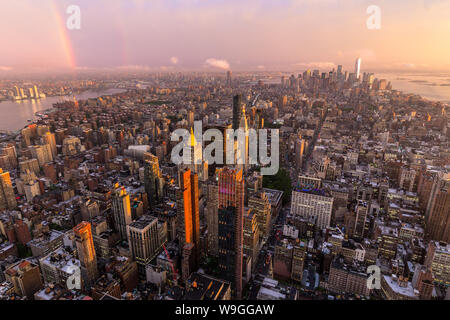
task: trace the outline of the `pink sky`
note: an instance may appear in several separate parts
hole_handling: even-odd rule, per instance
[[[66,70],[87,70],[95,68],[139,68],[151,70],[215,70],[225,69],[242,70],[300,70],[311,68],[331,69],[334,65],[341,64],[351,69],[357,56],[362,56],[362,70],[450,71],[450,0],[444,0],[263,0],[153,0],[14,0],[0,3],[0,32],[2,44],[0,54],[0,73],[62,69]],[[67,17],[66,8],[72,4],[79,5],[81,12],[81,30],[68,30],[65,26]],[[381,8],[381,30],[367,30],[367,7],[374,4]]]

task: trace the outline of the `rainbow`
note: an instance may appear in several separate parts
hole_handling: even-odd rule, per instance
[[[65,56],[66,56],[67,64],[74,71],[76,67],[76,62],[74,53],[71,41],[69,36],[67,30],[64,20],[61,14],[59,9],[56,4],[56,0],[51,0],[51,6],[53,13],[55,19],[57,24],[57,29]]]

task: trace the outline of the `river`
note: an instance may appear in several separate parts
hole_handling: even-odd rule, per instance
[[[36,100],[6,101],[0,102],[0,130],[16,131],[22,128],[27,124],[29,119],[33,120],[36,118],[35,113],[41,111],[52,108],[54,103],[60,102],[71,98],[72,97],[56,96]],[[98,91],[90,90],[85,91],[79,94],[75,94],[76,100],[85,100],[91,98],[95,98],[106,95],[111,95],[117,93],[125,92],[125,89],[112,88]]]
[[[408,93],[418,94],[427,99],[435,101],[441,101],[446,103],[450,103],[450,75],[445,73],[438,74],[424,73],[406,73],[402,74],[388,73],[381,73],[379,74],[375,73],[375,77],[391,81],[393,89]]]

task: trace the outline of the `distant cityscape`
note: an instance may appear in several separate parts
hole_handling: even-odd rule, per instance
[[[449,104],[398,91],[390,82],[364,70],[364,60],[356,58],[353,70],[347,71],[340,65],[330,70],[310,69],[288,76],[274,72],[152,72],[78,75],[76,80],[56,77],[52,80],[3,81],[0,92],[4,100],[42,99],[48,96],[68,96],[15,132],[4,132],[0,145],[0,300],[430,300],[450,300],[450,185]],[[203,128],[227,136],[241,130],[248,138],[250,131],[268,129],[268,141],[257,140],[270,146],[276,132],[279,136],[279,149],[269,148],[270,153],[279,155],[279,171],[274,175],[262,175],[265,165],[248,162],[251,145],[246,137],[242,147],[219,140],[196,139],[193,129],[198,120]],[[179,141],[172,138],[177,128],[190,131],[188,163],[173,164],[173,151]],[[73,93],[103,88],[123,88],[122,92],[79,101]],[[220,162],[208,162],[202,151],[218,144],[220,151],[213,152]],[[247,160],[242,164],[224,165],[227,152]]]

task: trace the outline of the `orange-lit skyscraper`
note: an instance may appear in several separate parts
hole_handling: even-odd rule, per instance
[[[97,259],[93,241],[92,233],[91,228],[91,223],[83,221],[79,224],[73,228],[75,236],[78,257],[80,261],[81,269],[81,274],[84,288],[90,288],[98,277]]]
[[[127,240],[127,227],[132,221],[130,199],[129,195],[124,187],[120,187],[119,184],[116,184],[112,200],[112,209],[114,217],[114,220],[116,231],[118,231],[120,235],[122,240]]]
[[[182,194],[183,212],[182,219],[178,220],[183,224],[184,244],[193,245],[193,251],[191,246],[190,252],[195,256],[186,259],[194,262],[190,269],[198,265],[199,257],[200,233],[199,208],[198,175],[189,169],[186,169],[180,172],[180,190]]]
[[[50,132],[46,132],[42,137],[42,140],[44,144],[49,144],[53,158],[55,158],[57,155],[57,150],[56,143],[55,134]]]
[[[9,172],[4,172],[0,167],[0,210],[7,209],[13,209],[17,207],[17,203],[15,197],[14,191],[11,180]]]
[[[218,172],[218,186],[219,190],[218,201],[218,228],[219,268],[224,278],[231,282],[234,295],[239,300],[242,295],[242,274],[243,252],[243,226],[244,204],[244,182],[242,170],[225,167]]]

